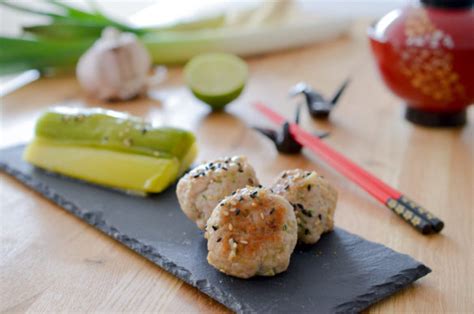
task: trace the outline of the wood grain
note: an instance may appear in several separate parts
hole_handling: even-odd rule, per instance
[[[472,262],[474,258],[473,241],[474,181],[474,128],[472,124],[457,130],[436,130],[414,126],[401,119],[400,101],[392,96],[382,84],[375,71],[362,27],[357,27],[351,35],[328,43],[249,59],[251,77],[243,96],[230,105],[225,113],[212,114],[183,87],[181,69],[170,69],[167,81],[145,98],[118,104],[104,104],[85,99],[73,77],[45,78],[1,99],[1,147],[23,142],[31,138],[35,119],[44,108],[54,104],[82,106],[103,106],[144,116],[158,123],[163,122],[192,129],[197,133],[200,149],[200,161],[223,155],[243,154],[248,156],[264,183],[269,183],[276,174],[284,169],[297,167],[317,170],[326,176],[341,192],[335,222],[342,228],[410,255],[432,267],[433,273],[394,296],[370,308],[368,312],[471,312],[474,307]],[[1,173],[0,248],[0,311],[5,312],[50,312],[67,311],[208,313],[227,312],[225,308],[39,196]],[[291,117],[296,103],[287,99],[288,88],[302,79],[329,95],[347,75],[352,77],[352,82],[329,122],[314,122],[305,114],[302,121],[306,128],[329,130],[331,135],[326,141],[356,162],[421,203],[445,221],[446,227],[442,234],[428,237],[419,234],[357,187],[329,168],[318,158],[307,153],[300,156],[280,156],[267,140],[249,129],[249,125],[270,125],[250,109],[249,102],[256,100],[264,101]],[[471,107],[469,118],[473,123],[474,113]]]

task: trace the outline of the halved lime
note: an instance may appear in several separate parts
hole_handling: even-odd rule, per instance
[[[186,65],[184,71],[186,83],[196,97],[211,106],[213,110],[221,110],[226,105],[238,97],[244,88],[247,79],[248,71],[246,63],[241,59],[235,55],[223,53],[205,53],[197,56],[191,59]]]

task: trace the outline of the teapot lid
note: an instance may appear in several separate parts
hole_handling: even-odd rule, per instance
[[[421,3],[428,6],[443,8],[472,8],[474,5],[474,0],[421,0]]]

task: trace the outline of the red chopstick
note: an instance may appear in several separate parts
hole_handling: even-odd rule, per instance
[[[396,190],[354,163],[332,149],[319,139],[295,125],[295,127],[299,128],[302,132],[301,136],[306,136],[306,139],[302,138],[301,140],[307,144],[311,149],[318,154],[326,157],[327,161],[336,167],[343,167],[342,171],[346,172],[346,175],[361,186],[365,186],[365,181],[369,181],[371,186],[378,191],[374,193],[367,189],[374,196],[385,204],[394,199],[403,204],[403,206],[407,207],[430,222],[433,226],[433,228],[441,230],[438,225],[441,221],[433,216],[433,215],[410,200],[400,192]]]
[[[311,150],[326,161],[335,169],[352,181],[364,189],[376,199],[389,208],[417,230],[424,234],[429,234],[433,232],[433,229],[430,222],[416,214],[411,210],[399,202],[379,186],[372,180],[368,179],[366,175],[356,166],[351,162],[346,162],[347,159],[330,149],[327,149],[314,140],[311,134],[303,132],[295,127],[290,125],[290,131],[294,136],[296,141]]]
[[[304,130],[294,123],[290,124],[290,131],[297,142],[311,150],[326,161],[334,168],[349,179],[360,186],[375,198],[393,211],[411,225],[424,234],[439,232],[444,227],[444,223],[429,212],[402,194],[348,159],[327,145],[317,137]],[[256,103],[255,107],[269,119],[278,124],[284,124],[285,118],[274,111],[267,106],[261,103]]]

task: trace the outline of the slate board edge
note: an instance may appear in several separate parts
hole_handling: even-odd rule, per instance
[[[376,286],[373,292],[357,296],[355,300],[339,305],[335,310],[336,313],[353,313],[360,312],[366,309],[370,306],[395,293],[401,290],[418,279],[430,273],[433,270],[422,264],[421,264],[414,268],[407,269],[401,274],[389,278],[387,282]]]
[[[238,313],[253,313],[252,309],[245,305],[237,301],[230,295],[218,288],[212,285],[206,280],[201,280],[193,281],[191,278],[191,272],[185,268],[177,265],[161,255],[158,251],[151,246],[121,233],[118,229],[113,226],[108,224],[102,217],[101,212],[88,212],[81,209],[55,192],[45,184],[38,182],[31,177],[11,167],[6,163],[0,161],[0,170],[8,174],[20,182],[29,187],[54,203],[128,247],[168,272],[192,286],[197,288],[202,292],[232,310]],[[352,301],[340,305],[334,310],[341,313],[354,312],[358,312],[365,309],[386,297],[402,289],[418,279],[431,272],[431,269],[421,264],[414,268],[405,270],[405,272],[396,276],[397,280],[390,278],[384,283],[378,285],[375,291],[358,296]],[[24,145],[19,145],[14,147],[10,147],[7,149],[14,149]],[[384,245],[372,242],[377,245],[383,246]],[[403,254],[410,258],[410,256]],[[369,302],[368,297],[371,298]]]
[[[72,214],[96,228],[139,254],[152,262],[166,271],[190,285],[197,288],[202,292],[232,310],[238,313],[251,313],[252,311],[243,304],[237,301],[230,295],[212,285],[206,280],[199,280],[195,281],[191,280],[191,272],[185,268],[177,265],[161,255],[156,249],[149,245],[123,234],[113,226],[108,224],[102,217],[101,212],[89,212],[82,210],[77,206],[56,193],[45,184],[36,181],[31,177],[11,167],[7,163],[0,162],[0,169],[28,187]]]

